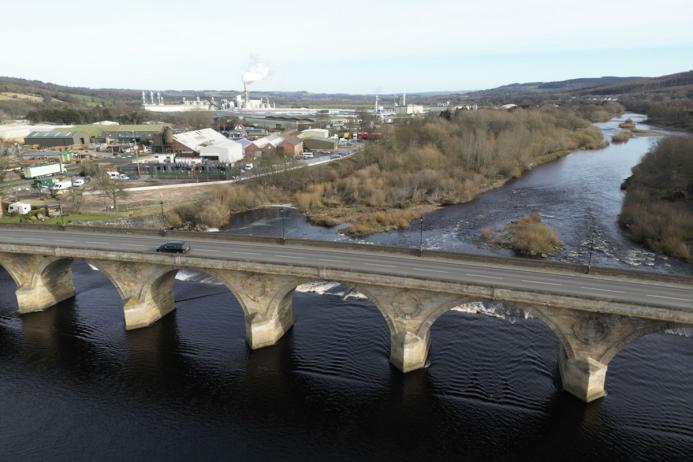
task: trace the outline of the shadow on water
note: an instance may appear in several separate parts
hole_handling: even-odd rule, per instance
[[[0,408],[0,444],[8,460],[142,460],[236,459],[247,460],[690,460],[693,440],[685,431],[693,413],[689,338],[658,334],[637,341],[614,360],[607,381],[610,397],[588,406],[560,391],[556,361],[559,343],[548,328],[535,319],[504,320],[456,312],[445,313],[433,326],[429,368],[404,375],[388,365],[389,333],[381,314],[366,300],[307,293],[294,294],[296,325],[276,346],[251,352],[245,344],[243,312],[229,292],[208,284],[177,280],[174,289],[178,309],[149,328],[125,332],[119,298],[104,276],[80,263],[74,265],[77,296],[47,311],[19,317],[7,293],[13,294],[13,282],[0,273]]]

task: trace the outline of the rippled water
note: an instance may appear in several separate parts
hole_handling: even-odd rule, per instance
[[[175,284],[176,311],[149,328],[125,332],[119,297],[107,278],[81,261],[73,265],[77,296],[45,312],[18,317],[12,279],[0,271],[0,461],[27,460],[290,460],[294,461],[359,460],[516,460],[693,461],[693,337],[657,333],[637,340],[618,354],[609,367],[606,399],[586,405],[560,390],[557,367],[558,340],[540,321],[519,316],[504,319],[450,311],[433,324],[430,367],[404,376],[388,364],[389,336],[384,319],[370,302],[336,284],[305,284],[294,296],[296,325],[276,346],[252,352],[245,346],[243,312],[233,296],[210,277],[183,270]],[[432,227],[427,233],[428,244],[462,242],[465,233],[438,236]],[[244,225],[256,230],[269,229],[275,218],[269,217],[270,226]],[[396,233],[395,241],[408,233]]]

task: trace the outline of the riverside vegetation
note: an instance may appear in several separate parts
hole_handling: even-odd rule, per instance
[[[482,229],[480,233],[482,238],[493,245],[507,247],[512,249],[519,255],[534,257],[543,257],[555,254],[563,247],[563,243],[559,238],[555,230],[542,222],[541,215],[537,210],[529,214],[525,214],[504,227],[503,233],[497,234],[488,229]]]
[[[304,212],[311,222],[330,226],[347,223],[343,233],[360,235],[381,231],[406,228],[412,220],[439,206],[470,201],[483,192],[503,184],[539,164],[550,161],[577,149],[595,149],[603,146],[604,140],[601,131],[573,110],[549,107],[535,109],[508,111],[495,110],[461,111],[412,120],[403,125],[383,127],[383,135],[380,142],[369,144],[364,151],[350,158],[324,166],[268,175],[248,185],[231,185],[220,188],[201,204],[183,206],[171,212],[168,217],[172,226],[188,226],[193,223],[217,228],[227,223],[232,213],[278,202],[291,202]]]
[[[633,174],[623,185],[626,193],[619,220],[620,225],[626,229],[633,240],[659,252],[693,262],[693,136],[673,136],[661,140],[652,150],[645,155],[640,163],[632,169]]]

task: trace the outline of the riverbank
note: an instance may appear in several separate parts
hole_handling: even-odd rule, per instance
[[[633,175],[623,183],[626,194],[619,218],[619,223],[633,240],[654,250],[693,263],[693,191],[690,186],[693,179],[693,137],[672,136],[661,140],[656,147],[648,152],[639,164],[632,168]]]
[[[605,144],[602,132],[587,120],[579,117],[571,110],[550,108],[511,111],[460,111],[450,118],[433,116],[415,120],[407,125],[384,128],[383,141],[371,145],[351,163],[338,170],[316,171],[312,177],[296,179],[277,176],[272,184],[285,193],[311,223],[326,226],[342,225],[339,232],[352,236],[362,236],[378,232],[405,229],[424,214],[443,206],[470,202],[486,192],[500,187],[538,166],[555,160],[577,150],[602,148]],[[236,204],[232,201],[228,206],[233,209]]]

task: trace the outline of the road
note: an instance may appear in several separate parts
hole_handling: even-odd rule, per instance
[[[549,270],[511,265],[500,265],[469,261],[384,253],[375,251],[274,244],[265,242],[241,242],[199,238],[189,240],[191,247],[190,256],[273,263],[356,271],[361,270],[380,274],[477,284],[483,286],[527,290],[560,295],[573,296],[671,308],[693,313],[693,285],[679,284],[647,280],[607,277]],[[167,239],[160,236],[110,234],[99,232],[32,230],[12,228],[0,228],[0,243],[27,244],[149,253]]]

